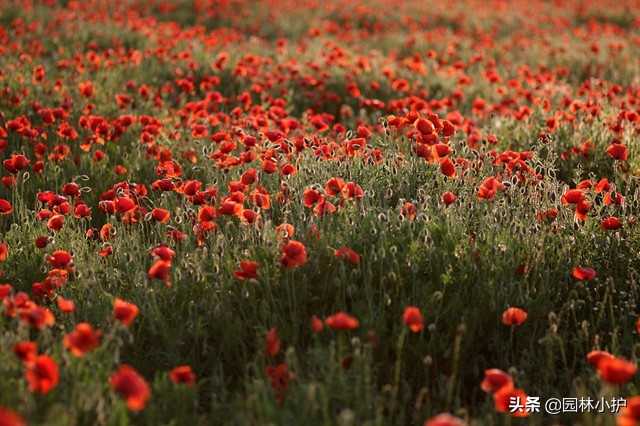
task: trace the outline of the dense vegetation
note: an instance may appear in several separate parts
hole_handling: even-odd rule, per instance
[[[451,424],[635,424],[640,415],[636,366],[639,337],[640,211],[640,4],[587,1],[491,1],[404,2],[328,0],[303,3],[291,0],[247,1],[0,1],[0,257],[0,425],[39,424]],[[574,397],[602,401],[625,397],[628,408],[548,414],[543,407],[546,399]],[[510,397],[540,397],[540,413],[509,413]]]

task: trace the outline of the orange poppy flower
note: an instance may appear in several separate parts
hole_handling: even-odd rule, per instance
[[[100,338],[102,334],[102,331],[93,329],[93,326],[87,323],[81,323],[76,326],[76,329],[65,336],[63,340],[64,346],[68,349],[77,357],[81,357],[98,347],[100,343]]]
[[[191,366],[186,365],[184,366],[180,366],[173,368],[169,374],[169,379],[174,383],[178,384],[185,383],[190,387],[194,386],[196,381],[196,377],[192,370]]]
[[[139,312],[139,308],[135,304],[127,302],[121,299],[115,298],[112,318],[121,321],[125,326],[129,327]]]
[[[519,308],[511,307],[504,312],[502,316],[502,320],[503,324],[508,325],[513,325],[520,326],[526,319],[528,315],[527,312]]]
[[[281,264],[286,270],[291,269],[297,266],[305,264],[307,260],[307,255],[305,246],[300,242],[292,240],[287,243],[281,246],[283,254],[280,259]]]
[[[424,322],[423,317],[419,308],[411,306],[407,306],[404,311],[402,318],[404,323],[409,327],[412,332],[416,333],[422,330]]]
[[[137,411],[144,409],[151,393],[149,386],[142,376],[133,368],[125,364],[122,366],[110,376],[110,384],[112,388],[116,392],[124,399],[127,406],[130,410]]]
[[[46,394],[58,385],[59,379],[58,367],[54,360],[50,357],[46,355],[39,355],[25,373],[25,376],[28,382],[28,387],[30,392],[33,392]]]
[[[325,320],[326,326],[335,330],[350,330],[359,327],[359,322],[356,318],[352,317],[347,314],[343,312],[338,312],[326,318]]]

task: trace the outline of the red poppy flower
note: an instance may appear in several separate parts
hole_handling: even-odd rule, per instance
[[[8,247],[4,242],[0,242],[0,262],[5,261],[8,253],[9,248]]]
[[[321,217],[328,213],[330,214],[335,212],[336,211],[336,207],[330,202],[325,199],[322,199],[321,201],[317,203],[315,207],[313,208],[313,212],[315,216]]]
[[[62,190],[65,195],[76,197],[76,198],[81,196],[81,193],[79,185],[74,182],[70,182],[70,183],[65,184],[62,189]]]
[[[441,198],[442,202],[447,206],[448,206],[454,203],[457,197],[451,192],[448,191],[444,193]]]
[[[334,196],[340,194],[345,184],[343,180],[342,179],[333,177],[326,182],[325,189],[327,195]]]
[[[75,303],[71,300],[64,299],[62,296],[58,296],[56,301],[59,308],[62,312],[66,313],[70,313],[74,312],[75,308]]]
[[[243,208],[241,203],[228,199],[228,200],[224,201],[220,207],[216,212],[220,215],[238,215],[242,212]]]
[[[139,308],[135,304],[127,302],[121,299],[116,298],[114,302],[114,306],[112,318],[121,321],[125,326],[129,327],[139,312]]]
[[[531,415],[524,408],[527,399],[527,395],[522,389],[503,387],[494,393],[494,405],[496,410],[503,413],[509,413],[515,417],[525,417]],[[522,411],[518,410],[511,412],[512,401],[519,401],[519,403],[522,407]]]
[[[216,216],[216,210],[214,207],[210,206],[205,206],[200,209],[200,210],[198,214],[198,221],[201,222],[208,222],[213,220]]]
[[[621,144],[612,144],[606,149],[606,153],[612,158],[617,160],[626,161],[627,159],[627,147]]]
[[[54,268],[58,269],[62,269],[66,268],[68,264],[72,261],[71,255],[67,251],[61,250],[55,250],[51,256],[47,256],[46,259],[50,265]]]
[[[572,189],[567,191],[562,195],[561,200],[564,205],[573,204],[577,204],[584,201],[585,197],[583,191],[579,189]]]
[[[316,190],[314,189],[308,189],[303,192],[303,202],[305,206],[310,208],[314,206],[317,202],[322,201],[324,198],[322,194]]]
[[[573,269],[573,275],[576,279],[583,280],[593,280],[596,276],[596,272],[593,268],[587,267],[582,267],[578,266]]]
[[[416,333],[422,330],[424,322],[423,317],[419,308],[411,306],[405,308],[402,318],[403,322],[409,327],[412,332]]]
[[[321,319],[314,315],[311,319],[311,327],[314,332],[318,332],[322,330],[324,326],[323,323]]]
[[[356,318],[352,317],[347,314],[343,312],[338,312],[326,318],[325,320],[326,326],[335,330],[350,330],[359,327],[359,322]]]
[[[46,247],[49,243],[49,238],[44,236],[39,236],[41,237],[37,237],[35,241],[35,245],[36,247],[41,249]]]
[[[36,360],[37,354],[36,342],[26,341],[16,343],[13,347],[13,352],[25,365],[29,366],[33,364],[33,362]]]
[[[28,382],[28,387],[30,392],[42,393],[46,394],[58,385],[59,379],[58,367],[54,360],[50,357],[46,355],[39,355],[34,362],[25,373],[25,376]]]
[[[411,221],[415,219],[416,215],[416,209],[415,207],[412,203],[408,202],[401,207],[401,212],[402,216],[403,216]]]
[[[287,163],[288,164],[284,164],[281,168],[281,174],[284,176],[292,175],[298,172],[297,171],[297,170],[293,164]]]
[[[485,376],[481,384],[481,389],[488,393],[494,393],[504,388],[509,389],[513,389],[514,385],[513,378],[507,373],[499,369],[489,369],[485,371]]]
[[[614,230],[618,229],[622,227],[622,223],[621,222],[618,218],[614,217],[609,217],[604,219],[603,220],[601,226],[602,230]]]
[[[173,368],[169,374],[169,379],[173,382],[177,384],[185,383],[190,387],[194,386],[196,381],[196,377],[192,370],[191,366],[186,365],[184,366],[180,366]]]
[[[480,187],[478,191],[478,199],[482,200],[487,199],[485,200],[490,200],[494,198],[497,189],[503,190],[504,192],[505,188],[496,178],[492,176],[484,181]]]
[[[8,172],[12,174],[15,174],[24,169],[31,161],[25,156],[21,154],[13,154],[11,158],[4,161],[3,165]]]
[[[1,199],[0,200],[0,214],[4,215],[8,215],[9,214],[13,211],[13,207],[11,205],[7,200]]]
[[[276,396],[280,403],[283,404],[284,393],[286,392],[288,385],[288,379],[295,377],[292,372],[288,372],[287,366],[285,364],[281,364],[275,367],[270,365],[266,367],[266,372],[267,376],[271,378],[271,383],[272,389],[276,392]]]
[[[636,374],[637,370],[636,364],[620,358],[614,357],[603,357],[597,364],[596,368],[598,369],[601,377],[605,382],[613,384],[623,384],[627,382]]]
[[[504,312],[502,316],[502,320],[503,324],[508,325],[513,325],[520,326],[526,319],[528,315],[527,312],[519,308],[511,307]]]
[[[343,259],[353,264],[359,264],[360,260],[360,258],[358,254],[350,248],[345,247],[334,251],[334,256],[340,259]]]
[[[423,135],[427,135],[431,134],[435,131],[435,127],[433,123],[427,119],[423,118],[424,117],[419,117],[418,119],[414,121],[414,125],[417,130]]]
[[[170,265],[170,261],[159,259],[151,267],[148,272],[148,277],[151,279],[159,279],[165,281],[166,285],[170,287],[171,285],[169,277]]]
[[[144,409],[151,393],[149,386],[142,376],[134,369],[127,365],[123,365],[110,376],[110,386],[124,399],[127,406],[130,410],[137,411]]]
[[[349,182],[344,185],[341,191],[344,199],[350,200],[356,198],[360,198],[364,197],[364,192],[361,187],[357,184],[353,182]]]
[[[267,335],[265,347],[265,352],[270,356],[275,356],[278,352],[280,348],[280,341],[277,337],[275,328],[271,328]]]
[[[546,221],[547,223],[551,223],[554,222],[557,217],[559,211],[555,208],[550,208],[538,212],[536,213],[537,219],[537,220],[541,222]]]
[[[71,351],[74,356],[81,357],[99,346],[102,333],[102,331],[93,329],[93,326],[87,323],[81,323],[77,325],[75,330],[67,334],[63,340],[64,346]]]
[[[621,410],[619,415],[616,420],[618,426],[636,426],[640,421],[640,396],[635,396],[627,399],[626,404]]]
[[[259,266],[258,262],[252,261],[242,260],[240,263],[240,269],[233,271],[234,276],[242,280],[247,279],[257,279],[258,275],[257,274],[257,267]]]
[[[587,201],[580,201],[580,202],[576,204],[575,211],[575,216],[579,219],[585,221],[587,220],[587,214],[590,210],[591,206],[591,203]]]
[[[467,423],[460,418],[452,415],[448,413],[442,413],[426,421],[423,426],[466,426]]]
[[[59,231],[63,227],[64,223],[64,220],[62,215],[58,214],[51,216],[47,223],[47,227],[55,232]]]
[[[287,270],[297,266],[305,264],[307,260],[307,255],[305,246],[300,242],[292,240],[287,243],[281,246],[283,254],[280,259],[281,265]]]
[[[606,358],[610,359],[615,357],[613,355],[607,352],[599,350],[595,350],[590,352],[587,354],[587,361],[591,364],[596,367],[598,366],[599,362]]]
[[[5,408],[0,407],[0,426],[25,426],[26,424],[22,417],[17,413]]]
[[[169,211],[159,208],[154,208],[151,212],[151,217],[152,215],[153,219],[159,222],[165,223],[165,224],[169,222],[170,215]]]
[[[455,166],[453,162],[449,157],[445,157],[445,158],[440,159],[439,164],[440,162],[440,167],[441,171],[445,176],[450,178],[454,178],[456,174],[456,170]]]
[[[39,330],[46,326],[52,326],[55,322],[55,317],[51,311],[44,307],[33,304],[33,305],[23,309],[20,313],[21,317],[21,320],[25,323],[33,325],[35,328]]]

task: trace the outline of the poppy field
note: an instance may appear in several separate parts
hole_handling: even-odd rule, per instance
[[[0,425],[394,425],[635,425],[640,423],[640,380],[637,374],[640,338],[640,1],[455,0],[444,2],[245,0],[0,0]],[[548,400],[575,401],[552,411]]]

